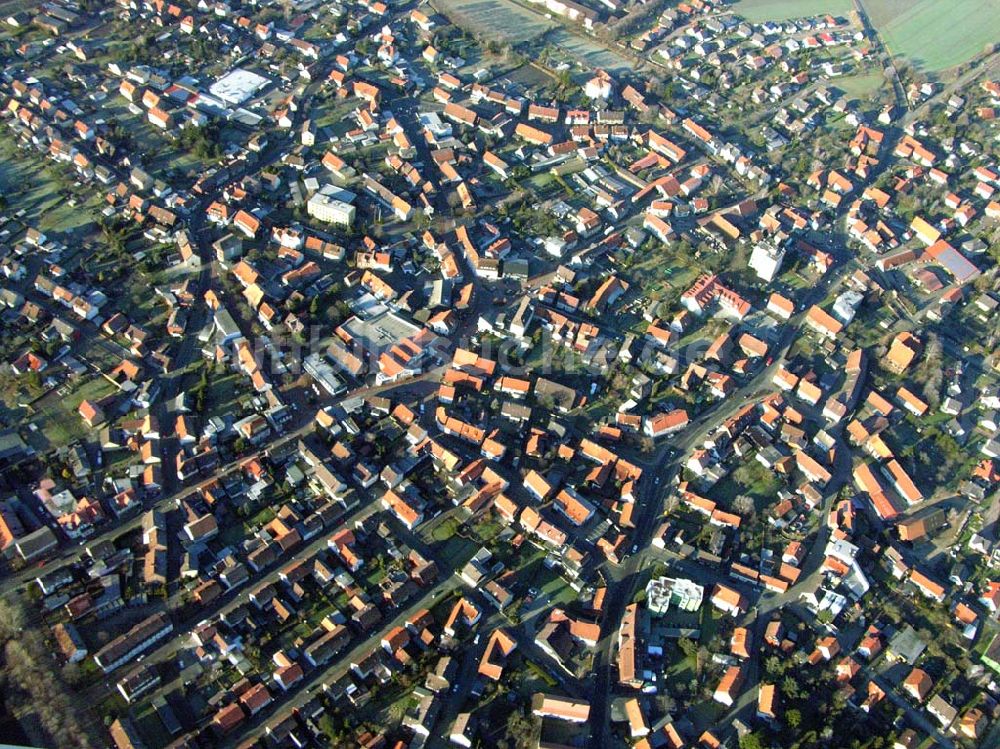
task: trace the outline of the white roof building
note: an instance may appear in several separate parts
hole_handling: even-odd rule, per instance
[[[696,611],[700,608],[704,597],[704,588],[690,579],[660,577],[651,579],[646,587],[646,599],[647,607],[652,614],[661,615],[667,612],[672,605],[678,609],[691,612]]]

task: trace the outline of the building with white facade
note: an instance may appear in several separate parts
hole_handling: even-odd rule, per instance
[[[657,577],[650,580],[646,587],[646,599],[647,607],[653,615],[663,615],[672,607],[680,610],[692,612],[697,610],[701,607],[704,597],[704,588],[691,580],[682,578]]]

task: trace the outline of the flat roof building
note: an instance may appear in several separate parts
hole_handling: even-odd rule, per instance
[[[652,614],[661,615],[667,612],[672,606],[680,610],[692,612],[700,609],[704,596],[704,588],[691,580],[680,578],[657,577],[650,580],[646,587],[647,596],[646,601],[647,607]]]

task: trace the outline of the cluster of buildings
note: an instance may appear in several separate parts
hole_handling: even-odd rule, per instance
[[[87,12],[56,0],[4,20],[21,40],[0,81],[3,132],[32,163],[50,163],[99,203],[100,227],[85,237],[5,205],[0,290],[10,377],[31,396],[30,422],[0,439],[6,493],[0,505],[5,590],[30,581],[56,652],[68,663],[94,662],[83,687],[97,704],[117,692],[130,707],[109,724],[110,741],[123,749],[154,744],[166,732],[175,746],[494,746],[525,730],[527,746],[725,747],[750,732],[773,744],[808,730],[891,734],[896,747],[992,741],[1000,696],[1000,549],[993,510],[1000,473],[995,237],[1000,169],[988,143],[1000,88],[983,74],[959,94],[914,82],[894,105],[855,104],[836,86],[840,76],[879,69],[866,30],[833,16],[754,24],[706,0],[650,11],[636,2],[548,0],[538,11],[621,42],[614,54],[643,55],[653,78],[573,63],[537,78],[484,46],[465,64],[472,43],[428,7],[367,1],[268,5],[124,0]],[[150,49],[119,60],[83,26],[148,34]],[[798,679],[838,708],[819,715],[787,682]],[[839,142],[814,151],[814,141],[835,127]]]

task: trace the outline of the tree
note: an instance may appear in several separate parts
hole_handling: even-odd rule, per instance
[[[697,653],[697,644],[690,639],[685,637],[678,638],[678,647],[686,657],[691,658],[695,657]]]
[[[942,365],[943,349],[940,339],[935,333],[929,333],[923,357],[924,363],[922,369],[923,393],[925,399],[932,408],[936,408],[939,402],[939,396],[943,380],[943,369]]]
[[[739,744],[740,749],[763,749],[763,742],[760,734],[755,732],[753,733],[747,733],[740,737]]]
[[[774,676],[781,675],[785,669],[785,662],[776,655],[771,655],[764,662],[765,669],[769,676]]]
[[[534,741],[536,737],[536,724],[533,718],[526,716],[521,710],[514,710],[509,715],[507,720],[505,738],[508,746],[517,749],[527,749]]]
[[[798,683],[793,677],[789,675],[782,680],[781,687],[781,692],[790,699],[796,699],[801,696],[801,692]]]
[[[794,708],[787,711],[785,715],[785,720],[790,727],[795,728],[801,724],[802,718],[801,712],[797,709]]]
[[[50,650],[36,630],[20,632],[20,638],[9,640],[4,648],[5,668],[11,679],[11,684],[16,684],[18,690],[25,693],[38,722],[50,738],[53,745],[64,747],[91,747],[92,743],[76,717],[64,686],[59,680],[51,665]]]
[[[19,601],[7,597],[0,599],[0,639],[5,640],[15,637],[24,629],[26,617],[23,607]]]
[[[193,126],[182,129],[179,140],[180,144],[200,158],[208,160],[216,160],[222,157],[222,149],[219,142],[220,137],[218,127],[215,123],[199,127]]]
[[[738,514],[745,517],[749,517],[753,515],[755,508],[755,506],[753,498],[747,495],[740,495],[733,500],[733,510]]]

